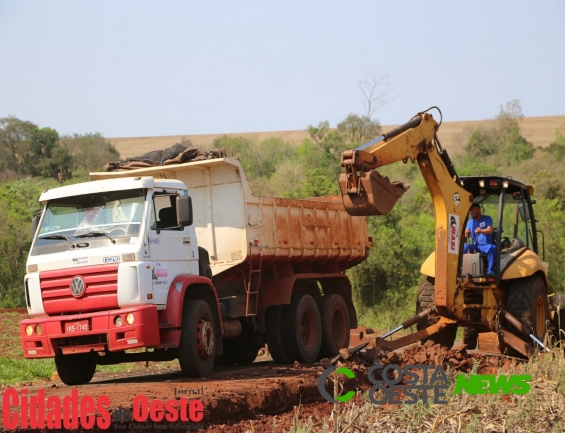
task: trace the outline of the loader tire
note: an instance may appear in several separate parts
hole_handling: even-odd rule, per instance
[[[435,302],[434,287],[434,278],[429,277],[425,277],[420,286],[418,291],[416,309],[416,314],[418,314],[426,309]],[[457,325],[449,325],[437,333],[422,340],[422,345],[429,340],[446,348],[451,349],[455,341],[457,330]],[[429,320],[425,320],[417,323],[417,330],[420,331],[438,322],[439,318],[430,318]]]
[[[549,319],[549,314],[547,293],[544,282],[537,276],[516,279],[512,281],[508,292],[506,309],[511,314],[527,326],[540,341],[544,342],[547,332],[547,322]],[[536,346],[528,336],[524,335],[510,325],[510,331],[536,348]],[[513,349],[508,347],[508,353],[512,356],[524,357]]]
[[[291,361],[285,349],[283,338],[283,305],[277,305],[269,308],[266,313],[265,319],[267,344],[269,352],[275,363],[284,364],[290,363]]]
[[[348,309],[346,302],[342,296],[337,294],[333,294],[328,296],[324,296],[319,303],[319,307],[322,326],[322,342],[320,352],[320,358],[328,357],[329,358],[336,356],[341,348],[348,348],[350,339],[350,325]]]
[[[96,367],[96,362],[93,353],[82,353],[80,354],[73,354],[67,355],[59,354],[55,356],[55,363],[58,375],[64,384],[70,386],[88,384],[93,377]]]
[[[477,329],[468,327],[464,327],[463,330],[463,344],[465,344],[466,345],[468,350],[473,350],[477,348],[478,339],[478,335],[479,333]]]
[[[322,340],[321,318],[316,302],[312,296],[307,294],[301,294],[292,296],[290,305],[285,305],[283,313],[283,336],[284,346],[291,362],[296,361],[307,363],[313,362],[318,358]]]
[[[565,295],[556,295],[551,298],[551,302],[554,313],[553,321],[553,325],[554,329],[552,333],[553,335],[553,342],[557,344],[557,343],[561,343],[562,347],[565,340]]]

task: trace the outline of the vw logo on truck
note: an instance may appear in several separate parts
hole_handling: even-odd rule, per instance
[[[75,276],[72,280],[70,284],[70,289],[71,291],[73,296],[77,298],[81,297],[84,294],[85,290],[85,283],[82,277],[78,276]]]

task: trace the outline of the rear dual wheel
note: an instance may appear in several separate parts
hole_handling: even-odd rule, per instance
[[[333,294],[328,296],[323,297],[319,304],[319,308],[321,316],[322,328],[322,342],[321,346],[320,357],[332,357],[336,356],[341,348],[347,348],[349,345],[350,337],[349,314],[346,302],[343,297],[337,294]]]
[[[349,347],[349,315],[346,302],[340,295],[334,294],[323,297],[317,305],[312,296],[307,294],[293,295],[290,305],[269,307],[266,317],[266,331],[269,350],[275,362],[280,363],[291,363],[296,360],[301,362],[310,363],[321,357],[331,357],[338,354],[340,348]]]
[[[282,318],[284,326],[282,336],[286,353],[291,361],[296,360],[307,363],[314,362],[318,357],[322,341],[322,332],[321,319],[317,304],[312,296],[305,294],[292,296],[291,304],[285,307]]]

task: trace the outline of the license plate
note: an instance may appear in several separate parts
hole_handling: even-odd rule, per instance
[[[83,321],[65,323],[65,333],[75,333],[80,332],[89,331],[88,319]]]

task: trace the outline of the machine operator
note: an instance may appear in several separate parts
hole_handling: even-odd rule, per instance
[[[472,238],[472,244],[465,243],[464,248],[464,253],[474,253],[479,252],[487,255],[487,274],[491,275],[494,274],[496,247],[493,243],[492,235],[493,233],[493,225],[492,218],[486,215],[482,215],[482,210],[479,204],[473,203],[470,210],[471,219],[468,220],[464,236]]]

